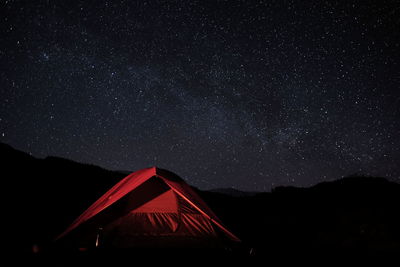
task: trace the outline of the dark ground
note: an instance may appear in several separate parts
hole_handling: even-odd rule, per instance
[[[59,158],[36,159],[5,144],[0,144],[3,209],[2,241],[6,246],[4,252],[30,262],[55,266],[63,263],[67,265],[109,265],[135,257],[145,258],[151,262],[163,262],[170,258],[195,259],[206,262],[218,256],[225,262],[240,258],[247,262],[296,261],[302,258],[333,260],[347,256],[358,259],[374,256],[387,258],[400,253],[400,185],[382,178],[368,177],[348,177],[336,181],[323,183],[309,188],[279,187],[268,193],[242,194],[242,196],[233,196],[225,193],[197,191],[232,232],[242,239],[242,244],[223,251],[188,250],[170,251],[89,251],[83,253],[65,254],[52,251],[53,239],[59,234],[83,211],[114,184],[127,174],[109,171],[96,166],[82,164]]]

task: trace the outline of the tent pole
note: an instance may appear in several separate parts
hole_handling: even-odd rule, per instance
[[[99,227],[98,230],[96,238],[95,246],[96,248],[99,247],[100,232],[104,229],[101,227]]]

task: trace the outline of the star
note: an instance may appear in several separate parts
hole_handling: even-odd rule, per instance
[[[182,176],[191,184],[200,188],[223,187],[247,190],[267,190],[282,185],[307,186],[357,172],[400,180],[399,153],[400,141],[397,137],[400,129],[398,65],[400,61],[400,46],[397,29],[399,13],[394,4],[388,2],[366,3],[362,9],[353,1],[332,5],[327,2],[279,2],[273,5],[258,1],[222,2],[212,8],[201,1],[192,2],[160,3],[143,1],[136,3],[113,0],[95,4],[91,2],[69,3],[58,2],[53,4],[6,1],[2,18],[0,53],[1,76],[0,127],[2,141],[39,157],[53,155],[102,166],[109,169],[136,170],[157,164]]]

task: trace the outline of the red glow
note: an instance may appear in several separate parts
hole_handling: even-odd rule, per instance
[[[35,254],[40,252],[40,248],[37,244],[33,244],[32,247],[32,252]]]
[[[116,219],[112,222],[105,226],[105,232],[108,229],[122,229],[124,233],[128,232],[133,235],[155,235],[204,236],[217,236],[214,227],[220,228],[230,240],[240,241],[237,237],[224,227],[222,223],[206,204],[189,185],[172,173],[153,167],[135,172],[129,175],[120,181],[101,197],[73,222],[71,226],[57,238],[62,237],[83,223],[109,207],[126,195],[129,199],[129,205],[133,209],[125,215]]]

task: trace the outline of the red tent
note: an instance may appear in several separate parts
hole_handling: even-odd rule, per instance
[[[228,230],[199,196],[179,177],[175,174],[166,170],[153,167],[134,172],[120,181],[93,204],[68,227],[58,238],[68,235],[74,237],[80,247],[97,246],[123,247],[170,246],[204,245],[217,244],[222,237],[235,241],[240,240]]]

